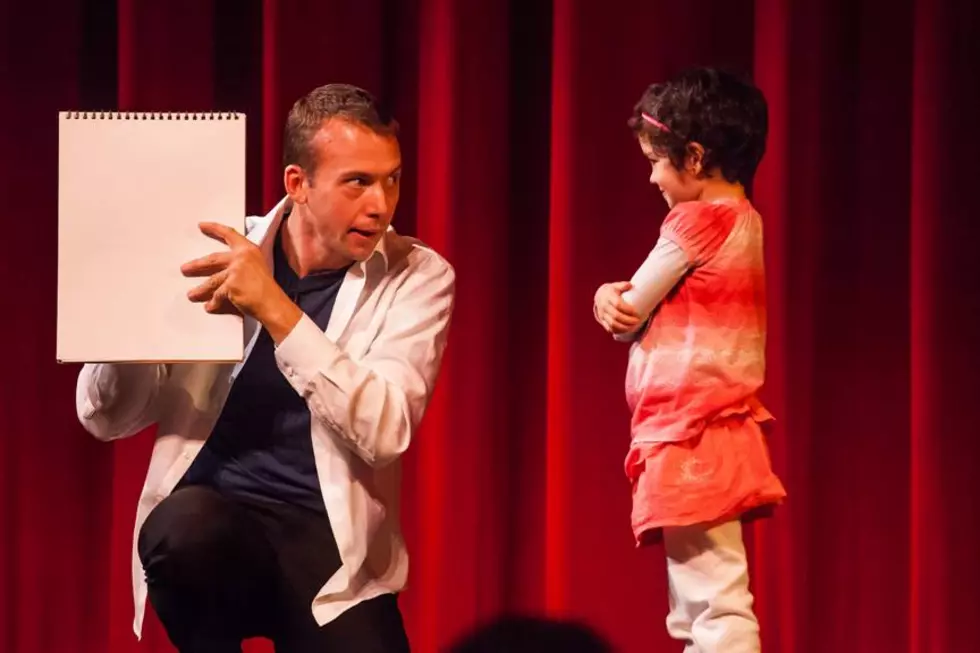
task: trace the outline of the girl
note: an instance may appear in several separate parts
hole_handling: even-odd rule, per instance
[[[652,166],[650,182],[660,190],[670,209],[655,247],[630,281],[605,284],[595,293],[594,316],[618,340],[632,340],[626,379],[627,402],[632,412],[632,441],[625,464],[633,495],[632,526],[638,546],[663,540],[667,557],[671,607],[666,626],[671,636],[686,643],[686,653],[744,653],[760,651],[759,630],[749,586],[741,523],[785,498],[784,487],[772,471],[761,424],[773,419],[756,397],[764,378],[765,312],[762,221],[745,192],[763,154],[767,133],[767,107],[760,90],[736,77],[713,69],[697,69],[646,89],[629,123]]]

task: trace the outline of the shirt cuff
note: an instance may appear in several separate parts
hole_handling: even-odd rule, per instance
[[[311,391],[315,378],[333,368],[339,359],[344,356],[344,352],[304,313],[301,319],[283,341],[276,347],[275,354],[278,367],[295,390],[304,397]]]
[[[638,339],[640,332],[643,327],[642,323],[636,330],[620,334],[613,334],[613,339],[619,342],[632,342]]]

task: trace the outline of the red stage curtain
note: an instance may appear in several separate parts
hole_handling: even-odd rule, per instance
[[[5,219],[0,270],[4,282],[0,398],[0,650],[18,653],[172,651],[161,628],[151,617],[143,644],[132,637],[129,562],[134,513],[151,443],[150,433],[111,446],[95,442],[77,425],[72,404],[77,367],[54,363],[56,270],[58,109],[235,110],[248,113],[248,208],[265,213],[281,193],[279,151],[284,115],[297,96],[323,82],[344,81],[366,86],[394,107],[401,125],[407,178],[396,225],[438,247],[458,268],[459,302],[443,376],[424,427],[405,460],[403,521],[413,563],[402,604],[416,651],[436,651],[476,625],[507,611],[584,619],[624,651],[674,650],[664,631],[666,584],[661,550],[635,550],[629,531],[629,488],[621,468],[629,433],[622,388],[626,348],[609,340],[591,320],[591,295],[600,282],[628,277],[653,242],[665,210],[624,122],[645,85],[689,64],[723,64],[751,72],[770,99],[772,139],[753,191],[766,223],[770,311],[768,403],[779,420],[770,448],[791,496],[774,519],[749,529],[757,606],[768,651],[785,653],[973,651],[972,623],[980,607],[980,516],[972,501],[980,490],[980,431],[971,412],[980,397],[980,302],[974,189],[980,113],[978,10],[970,0],[786,0],[665,2],[383,0],[299,2],[264,0],[65,0],[57,4],[0,0],[0,181]]]

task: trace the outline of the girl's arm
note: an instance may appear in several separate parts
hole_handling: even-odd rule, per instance
[[[691,264],[684,250],[672,241],[664,237],[660,237],[654,248],[634,274],[630,281],[632,287],[621,295],[623,300],[631,305],[646,320],[663,299],[691,268]]]

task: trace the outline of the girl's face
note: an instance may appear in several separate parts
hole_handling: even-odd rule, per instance
[[[649,179],[650,183],[658,187],[669,208],[673,208],[677,204],[698,199],[702,191],[702,181],[699,177],[700,157],[689,156],[684,169],[680,170],[675,167],[667,157],[659,154],[654,151],[647,139],[640,138],[640,145],[644,154],[651,163],[652,171]]]

